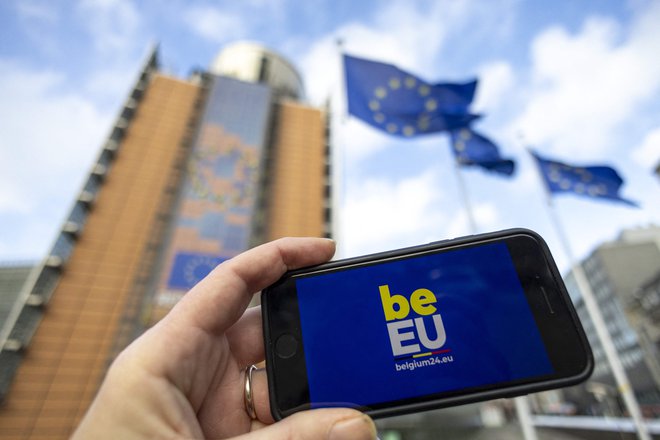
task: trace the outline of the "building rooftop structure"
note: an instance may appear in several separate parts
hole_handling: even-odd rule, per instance
[[[247,41],[239,41],[226,46],[219,52],[210,65],[209,72],[216,75],[233,78],[252,83],[264,83],[269,85],[278,96],[290,98],[297,101],[303,101],[305,97],[302,78],[292,64],[274,51],[258,43]]]

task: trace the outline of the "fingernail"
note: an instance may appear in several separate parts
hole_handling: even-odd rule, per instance
[[[361,416],[347,419],[337,422],[332,428],[329,435],[328,440],[372,440],[376,438],[376,429],[374,424],[370,417],[363,415]]]

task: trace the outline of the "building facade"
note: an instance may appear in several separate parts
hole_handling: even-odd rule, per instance
[[[13,318],[4,322],[0,336],[0,438],[68,438],[91,402],[106,370],[118,352],[162,316],[215,265],[259,243],[287,235],[332,236],[329,132],[326,111],[304,105],[302,83],[296,70],[280,56],[255,44],[239,43],[222,50],[209,71],[196,72],[185,80],[163,74],[159,68],[157,48],[150,53],[104,144],[84,186],[78,194],[49,254],[33,271],[18,296],[19,305]]]
[[[657,321],[653,321],[651,316],[655,282],[660,276],[660,227],[650,226],[645,228],[624,230],[616,240],[599,245],[581,264],[595,296],[611,337],[641,405],[649,407],[660,405],[660,366],[657,339],[660,328]],[[595,361],[595,370],[589,384],[583,387],[583,391],[591,390],[613,400],[618,399],[614,380],[595,329],[577,287],[572,271],[566,278],[566,283],[593,350]],[[609,402],[611,415],[618,415],[611,407],[616,407],[616,403]]]
[[[0,265],[0,323],[6,322],[14,311],[20,290],[30,274],[34,266],[34,263],[24,262],[8,262]]]

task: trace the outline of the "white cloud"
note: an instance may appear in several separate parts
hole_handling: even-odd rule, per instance
[[[473,106],[473,110],[477,113],[483,112],[487,113],[501,106],[503,100],[508,98],[512,90],[516,80],[512,66],[508,63],[503,61],[495,61],[481,66],[478,70],[479,85]]]
[[[466,13],[464,4],[457,2],[444,2],[436,4],[427,10],[411,7],[411,2],[391,1],[376,13],[372,24],[350,22],[343,25],[313,43],[299,61],[306,82],[306,88],[311,101],[320,104],[327,96],[328,90],[339,88],[341,68],[336,40],[340,39],[343,43],[343,51],[354,55],[391,63],[420,75],[429,74],[429,79],[433,80],[437,72],[435,60],[444,43],[448,33],[462,24]]]
[[[387,134],[382,133],[358,120],[351,118],[344,118],[343,122],[340,123],[334,132],[334,143],[339,150],[340,148],[344,155],[343,159],[347,161],[349,165],[354,164],[371,155],[392,145],[392,141]]]
[[[495,226],[500,220],[497,208],[496,208],[495,204],[488,202],[484,203],[480,203],[474,207],[474,214],[477,227],[483,230],[490,230],[495,228]]]
[[[214,43],[224,43],[230,40],[243,37],[246,26],[242,17],[210,6],[200,6],[191,8],[184,13],[183,19],[193,32],[202,37]]]
[[[110,66],[104,69],[97,70],[92,72],[88,75],[84,84],[84,90],[89,97],[93,97],[95,105],[101,108],[105,111],[116,112],[121,104],[123,99],[127,96],[137,79],[138,71],[142,66],[138,63],[137,60],[127,60],[123,63]]]
[[[57,13],[51,4],[33,1],[24,0],[16,3],[17,11],[20,17],[27,20],[34,20],[51,24],[57,22],[59,18]]]
[[[50,56],[59,54],[61,50],[53,37],[53,32],[59,24],[60,20],[60,14],[56,7],[53,3],[47,3],[27,0],[15,3],[16,11],[19,20],[22,33],[31,41],[37,50]],[[15,35],[14,38],[21,38]]]
[[[87,34],[76,36],[88,39],[90,50],[75,54],[63,46],[58,26],[68,10],[37,3],[21,3],[15,12],[23,21],[25,32],[37,42],[35,46],[55,59],[66,51],[70,63],[70,56],[86,57],[80,66],[58,68],[34,54],[24,54],[19,60],[0,59],[0,178],[0,216],[3,220],[3,227],[16,233],[0,235],[0,247],[4,258],[40,258],[51,243],[56,231],[71,205],[72,199],[98,151],[119,104],[124,97],[136,72],[136,57],[145,50],[139,37],[142,31],[140,15],[131,0],[80,0],[72,10],[75,19]]]
[[[572,35],[560,27],[548,28],[533,40],[532,49],[533,64],[531,74],[532,85],[526,96],[527,104],[520,115],[513,123],[514,130],[522,130],[534,144],[548,144],[554,152],[581,158],[593,158],[596,153],[604,153],[617,146],[615,134],[643,104],[656,95],[660,89],[660,64],[657,60],[657,49],[660,45],[660,5],[656,3],[635,20],[627,33],[618,23],[610,19],[593,17],[588,19],[579,33]]]
[[[440,234],[448,218],[441,208],[444,195],[438,189],[438,176],[433,172],[426,172],[417,176],[395,182],[378,178],[371,178],[352,186],[351,191],[347,194],[341,214],[341,224],[343,252],[346,256],[353,256],[376,251],[406,246],[443,238]]]
[[[315,105],[322,105],[332,93],[341,99],[340,105],[344,105],[344,98],[342,93],[343,87],[341,72],[342,66],[339,50],[337,46],[337,38],[333,35],[328,35],[313,43],[308,51],[302,56],[297,64],[301,71],[308,100]]]
[[[27,256],[42,255],[51,241],[55,230],[59,225],[52,220],[61,221],[71,203],[71,199],[98,150],[104,133],[108,129],[110,121],[109,115],[100,113],[92,102],[80,95],[62,90],[64,79],[62,75],[46,70],[33,71],[15,63],[0,60],[0,94],[3,98],[0,102],[0,213],[6,220],[18,214],[34,223],[33,227],[20,229],[18,233],[0,235],[3,248],[12,248]],[[29,243],[29,247],[17,243]]]
[[[3,150],[11,156],[16,157],[26,155],[31,164],[43,162],[47,166],[63,167],[68,170],[75,169],[77,158],[90,148],[88,136],[92,134],[97,135],[98,129],[108,121],[107,115],[100,115],[92,103],[80,95],[61,90],[65,77],[54,72],[45,70],[33,71],[15,63],[0,60],[0,76],[4,77],[0,85],[0,95],[4,96],[0,104],[0,120],[3,126],[1,133]],[[30,151],[39,153],[36,157],[31,157]],[[96,135],[94,143],[100,142]]]
[[[447,234],[448,238],[453,237],[458,237],[491,230],[502,229],[499,225],[500,219],[496,206],[492,203],[488,202],[484,202],[471,206],[472,214],[478,230],[472,232],[466,210],[462,209],[453,217],[447,226]]]
[[[647,133],[640,146],[633,150],[632,155],[633,160],[641,167],[646,168],[655,167],[660,161],[660,127]]]
[[[14,179],[4,173],[0,175],[0,213],[9,214],[7,213],[18,214],[27,214],[32,210],[34,205],[31,199],[25,198],[26,194],[22,194],[23,190]],[[9,156],[0,149],[0,160],[4,163],[10,161],[4,156]]]
[[[90,40],[93,50],[89,50],[88,56],[95,57],[99,60],[92,63],[93,69],[86,72],[83,80],[80,85],[84,91],[97,106],[105,111],[115,112],[132,85],[136,77],[139,64],[146,55],[144,25],[140,12],[132,0],[78,0],[77,17],[90,36]]]
[[[134,48],[136,36],[140,28],[141,20],[139,13],[131,0],[80,0],[78,15],[92,37],[95,47],[103,54],[114,53],[120,55],[124,52]]]
[[[472,234],[476,232],[501,229],[501,220],[495,202],[473,202],[472,211],[479,231],[472,231],[464,208],[456,198],[442,190],[444,178],[434,170],[427,170],[421,174],[396,181],[382,178],[367,178],[362,181],[350,181],[350,190],[346,196],[340,219],[341,243],[343,256],[352,256]]]

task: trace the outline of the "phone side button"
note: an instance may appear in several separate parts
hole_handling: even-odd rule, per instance
[[[293,356],[297,353],[298,345],[298,341],[293,335],[289,334],[282,334],[277,340],[275,346],[275,351],[278,357],[285,359],[289,358]]]

